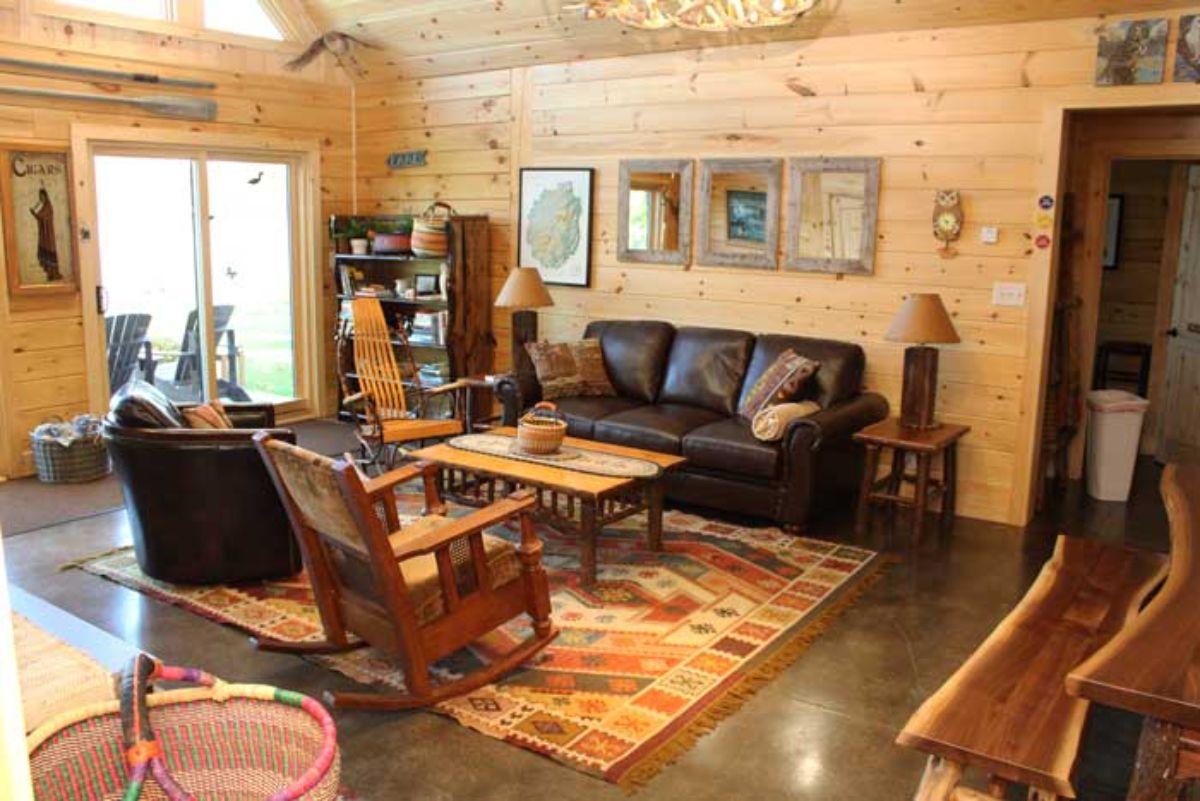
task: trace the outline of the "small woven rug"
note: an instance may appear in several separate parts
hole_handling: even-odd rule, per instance
[[[598,475],[621,478],[656,478],[661,472],[659,466],[647,460],[623,456],[590,449],[564,445],[554,454],[543,455],[524,452],[518,448],[514,437],[496,434],[468,434],[449,439],[448,444],[459,449]]]
[[[501,680],[432,708],[486,735],[545,755],[580,771],[633,790],[691,748],[695,742],[795,660],[840,612],[871,584],[882,561],[873,551],[787,535],[775,528],[746,528],[669,510],[664,517],[665,553],[645,549],[645,519],[639,515],[606,530],[600,541],[599,580],[591,590],[579,586],[577,543],[547,527],[540,527],[551,584],[554,621],[561,631],[559,638],[530,663]],[[153,581],[139,571],[132,551],[104,555],[82,565],[85,570],[247,632],[295,641],[320,639],[321,628],[309,585],[304,578],[233,587],[184,587]],[[436,665],[435,674],[447,679],[467,673],[516,645],[531,633],[523,616]],[[403,672],[377,652],[367,649],[313,660],[364,684],[403,689]],[[517,540],[517,534],[502,528],[491,533]]]

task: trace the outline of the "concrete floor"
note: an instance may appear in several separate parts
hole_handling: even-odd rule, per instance
[[[1166,519],[1156,498],[1157,469],[1148,464],[1139,468],[1137,500],[1129,505],[1089,503],[1068,497],[1026,531],[978,521],[958,520],[948,540],[930,539],[911,552],[902,533],[890,551],[897,557],[884,578],[793,665],[675,764],[663,770],[638,796],[657,801],[699,801],[739,799],[899,800],[911,797],[925,760],[921,755],[892,745],[893,737],[914,709],[967,657],[1022,594],[1050,552],[1058,530],[1161,549],[1166,545]],[[227,679],[264,682],[315,694],[328,687],[353,687],[346,679],[293,657],[254,652],[241,634],[80,571],[56,572],[59,564],[129,542],[124,513],[119,511],[5,539],[11,582],[123,639],[177,664],[201,667]],[[516,747],[477,734],[449,720],[430,713],[384,714],[337,712],[345,782],[363,799],[558,799],[616,801],[625,797],[619,789]],[[1101,712],[1093,717],[1083,769],[1086,799],[1121,799],[1137,723]],[[812,536],[854,542],[847,514],[815,525]],[[879,526],[862,545],[879,548],[885,546],[886,526]]]

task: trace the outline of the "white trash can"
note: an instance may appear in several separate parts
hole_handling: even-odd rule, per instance
[[[1087,403],[1090,411],[1087,447],[1087,494],[1098,500],[1123,502],[1128,501],[1144,417],[1150,402],[1128,391],[1107,389],[1088,392]]]

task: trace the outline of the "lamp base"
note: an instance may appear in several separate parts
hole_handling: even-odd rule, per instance
[[[941,424],[934,419],[938,378],[938,349],[930,346],[912,346],[905,349],[900,421],[901,425],[907,428],[922,430],[937,429]]]
[[[512,313],[511,323],[512,373],[519,376],[535,374],[533,363],[525,347],[527,343],[536,342],[538,338],[538,315],[536,311],[530,310],[517,310]]]

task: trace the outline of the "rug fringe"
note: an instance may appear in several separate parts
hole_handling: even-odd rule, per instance
[[[55,570],[60,573],[82,568],[89,563],[110,557],[127,551],[133,549],[132,545],[114,547],[106,551],[60,564]]]
[[[775,650],[764,661],[749,672],[680,731],[619,778],[616,783],[628,796],[647,785],[661,770],[675,762],[695,747],[699,740],[713,731],[724,720],[735,713],[756,694],[797,661],[817,639],[827,632],[834,622],[882,578],[890,560],[881,559],[874,572],[850,588],[822,611],[816,619]]]

